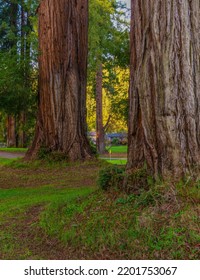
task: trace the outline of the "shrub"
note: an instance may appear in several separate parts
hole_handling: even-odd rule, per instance
[[[91,150],[93,155],[97,156],[98,155],[97,150],[96,144],[94,142],[91,138],[88,138],[90,145]]]
[[[112,188],[118,188],[122,187],[124,177],[125,173],[125,167],[124,167],[113,165],[100,170],[98,180],[98,184],[100,188],[104,190],[108,190]]]
[[[112,145],[119,145],[120,144],[120,140],[117,138],[113,138],[112,141]]]
[[[50,162],[59,162],[68,160],[68,158],[66,154],[60,151],[51,151],[49,148],[41,147],[38,154],[38,159],[42,160],[46,160]]]
[[[43,146],[42,148],[41,146],[38,152],[38,159],[42,159],[40,160],[45,159],[49,156],[49,155],[51,151],[49,151],[51,150],[47,148]]]
[[[154,183],[153,178],[149,176],[149,174],[146,167],[145,166],[142,168],[132,170],[128,170],[126,173],[125,184],[125,190],[127,193],[131,193],[140,194],[141,190],[147,190],[149,189],[149,185]]]

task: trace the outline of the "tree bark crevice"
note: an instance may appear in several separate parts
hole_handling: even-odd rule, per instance
[[[38,9],[39,23],[39,109],[35,137],[32,145],[27,154],[27,158],[33,158],[37,156],[40,147],[45,147],[52,151],[58,151],[64,153],[70,160],[87,159],[92,157],[90,146],[87,138],[86,125],[86,88],[87,66],[87,53],[88,11],[88,0],[75,1],[63,0],[57,1],[43,0]]]
[[[159,176],[179,178],[185,174],[190,173],[195,166],[199,165],[200,159],[200,147],[199,143],[200,127],[199,121],[200,89],[200,69],[199,65],[200,57],[200,39],[199,32],[200,28],[199,1],[195,0],[176,1],[170,0],[146,1],[132,0],[131,39],[131,73],[130,92],[129,137],[128,168],[136,168],[142,165],[140,158],[145,161],[155,177]],[[139,109],[141,113],[141,120],[139,120],[138,115]],[[143,151],[144,156],[141,157]]]

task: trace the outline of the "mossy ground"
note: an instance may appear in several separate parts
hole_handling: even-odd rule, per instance
[[[120,190],[113,188],[106,192],[97,187],[97,179],[99,171],[105,163],[101,161],[94,161],[83,163],[70,164],[62,163],[46,163],[39,161],[28,163],[18,160],[1,160],[0,173],[0,259],[7,259],[199,259],[200,253],[200,182],[181,182],[175,185],[170,183],[153,184],[137,193],[126,194]]]

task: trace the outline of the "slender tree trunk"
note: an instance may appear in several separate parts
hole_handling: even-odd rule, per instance
[[[15,130],[16,132],[16,126],[15,117],[10,115],[7,118],[7,147],[16,147],[16,135]]]
[[[103,116],[102,97],[103,83],[102,74],[102,64],[100,64],[99,68],[96,75],[96,141],[97,151],[99,154],[103,154],[105,151],[104,129],[103,122]]]
[[[29,17],[29,13],[24,9],[25,4],[25,0],[21,0],[21,58],[20,56],[21,61],[22,73],[23,71],[24,86],[25,88],[29,88],[31,87],[29,79],[30,77],[30,63],[31,49],[29,39],[29,37],[31,29],[31,25]],[[26,145],[26,136],[25,127],[27,120],[27,107],[26,109],[25,107],[23,111],[19,113],[18,137],[18,143],[19,147],[25,147]]]
[[[39,17],[39,48],[40,52],[39,61],[39,112],[37,122],[35,138],[32,145],[27,154],[27,158],[32,158],[36,157],[41,146],[48,148],[51,151],[59,151],[64,153],[71,160],[85,159],[91,157],[91,152],[88,140],[86,136],[86,87],[87,53],[88,11],[88,0],[81,0],[77,1],[67,0],[42,0],[38,9]]]
[[[19,136],[18,143],[18,147],[24,148],[26,145],[26,137],[25,128],[26,120],[26,116],[25,112],[21,112],[19,118],[19,133],[18,131]]]
[[[13,2],[13,4],[11,1],[10,6],[10,24],[11,30],[15,36],[16,38],[17,36],[17,22],[18,8],[18,4]],[[13,46],[14,48],[15,46],[14,53],[16,53],[16,47],[17,47],[16,45],[17,39],[12,36],[12,37],[9,41],[9,46],[12,50]]]
[[[130,87],[129,138],[128,161],[127,169],[133,169],[141,167],[145,161],[156,178],[159,175],[166,177],[170,176],[178,179],[192,170],[199,165],[200,161],[200,49],[200,11],[199,0],[186,0],[182,1],[176,0],[152,0],[146,1],[136,0],[132,0],[131,46],[131,78]]]
[[[26,19],[25,21],[25,12],[23,7],[24,3],[24,1],[22,0],[21,3],[21,60],[24,60],[25,56],[25,33],[24,28],[26,24],[25,23]]]
[[[10,22],[11,30],[15,36],[16,37],[12,36],[9,41],[9,48],[11,52],[11,53],[16,54],[17,50],[17,38],[16,40],[17,34],[17,20],[18,8],[18,4],[16,3],[10,3]],[[16,121],[14,116],[10,115],[8,115],[7,120],[7,147],[16,147]]]

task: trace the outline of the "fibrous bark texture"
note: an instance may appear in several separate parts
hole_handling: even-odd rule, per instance
[[[35,157],[40,147],[43,146],[53,151],[60,151],[67,155],[70,160],[82,159],[91,157],[91,153],[89,143],[86,136],[86,86],[87,52],[88,12],[88,0],[42,0],[38,9],[39,17],[39,112],[36,130],[36,135],[33,144],[26,157]]]
[[[16,121],[14,116],[9,115],[7,118],[7,147],[16,147]]]
[[[131,71],[130,94],[129,134],[128,169],[141,167],[145,161],[156,178],[158,176],[179,178],[185,174],[192,171],[194,167],[198,166],[200,162],[200,43],[200,0],[132,0],[131,39]]]

